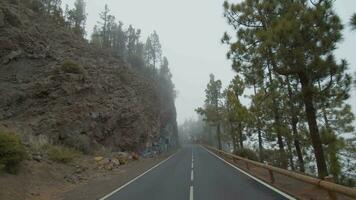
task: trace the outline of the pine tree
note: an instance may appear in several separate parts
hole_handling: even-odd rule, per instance
[[[287,95],[288,109],[287,107],[288,115],[288,119],[289,123],[291,126],[291,130],[294,144],[298,160],[299,170],[299,171],[304,172],[305,172],[304,160],[302,150],[302,146],[300,140],[300,136],[298,129],[298,124],[301,120],[300,117],[302,114],[302,107],[299,98],[300,93],[298,90],[298,84],[291,77],[287,76],[286,75],[285,84],[287,85],[287,89],[288,93]]]
[[[40,0],[43,6],[44,12],[49,16],[58,15],[61,11],[61,2],[62,4],[61,0]]]
[[[246,107],[242,105],[239,98],[243,94],[245,87],[243,80],[237,75],[231,82],[229,86],[225,91],[223,95],[225,99],[225,117],[229,127],[230,131],[230,136],[232,139],[233,147],[236,152],[237,148],[243,149],[244,147],[243,141],[245,140],[244,131],[248,127],[249,116],[248,111]]]
[[[154,71],[161,60],[162,54],[162,48],[160,42],[159,37],[156,31],[154,31],[148,38],[145,45],[145,52],[146,62]]]
[[[93,34],[92,32],[90,43],[98,47],[102,47],[102,40],[101,33],[98,26],[96,25],[95,25],[93,30]]]
[[[71,23],[73,29],[77,34],[83,36],[84,38],[85,33],[86,17],[87,19],[86,8],[86,2],[85,4],[84,0],[76,0],[74,4],[74,9],[67,11],[66,10],[66,14],[68,11],[68,19]]]
[[[355,30],[356,30],[356,13],[354,14],[353,15],[351,18],[350,23],[352,29]]]
[[[315,103],[317,95],[316,88],[318,80],[326,84],[325,91],[329,90],[328,82],[335,83],[335,79],[336,74],[342,74],[346,72],[341,69],[341,65],[331,58],[336,45],[340,41],[342,26],[338,17],[333,11],[333,1],[327,0],[318,2],[301,0],[295,1],[260,1],[246,0],[239,4],[233,4],[225,3],[225,15],[231,25],[237,30],[237,39],[234,43],[229,42],[230,37],[225,35],[224,39],[229,43],[231,48],[229,55],[234,61],[235,68],[242,72],[246,71],[249,67],[256,68],[256,63],[263,62],[261,66],[269,66],[276,78],[279,76],[295,76],[298,82],[301,86],[302,98],[305,109],[305,114],[308,124],[310,136],[310,140],[313,147],[317,165],[319,177],[325,177],[328,173],[326,163],[317,121],[317,112]],[[266,71],[264,69],[255,71]]]
[[[112,35],[112,46],[113,50],[123,58],[126,59],[127,55],[127,47],[126,49],[128,38],[125,31],[123,27],[123,23],[121,22],[118,23],[113,26]]]
[[[110,16],[110,12],[109,8],[107,4],[105,4],[104,11],[99,14],[102,21],[100,22],[99,22],[102,26],[101,35],[102,33],[102,40],[103,38],[102,44],[104,48],[108,48],[110,47],[109,40],[109,34],[108,25]]]
[[[218,147],[221,151],[222,147],[222,143],[221,126],[221,101],[222,95],[221,90],[222,86],[220,80],[215,80],[215,76],[212,74],[210,74],[210,80],[205,91],[206,95],[205,103],[205,107],[196,109],[197,113],[205,117],[204,120],[211,126],[217,127],[216,128],[216,134],[218,143]]]

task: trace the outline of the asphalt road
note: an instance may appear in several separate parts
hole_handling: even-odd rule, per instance
[[[106,200],[246,200],[282,200],[288,198],[271,189],[242,173],[210,153],[205,149],[197,145],[187,145],[167,160],[158,165],[158,166],[118,189],[104,198]]]

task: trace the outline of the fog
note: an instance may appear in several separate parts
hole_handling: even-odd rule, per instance
[[[227,47],[221,44],[220,40],[224,32],[230,29],[223,17],[222,0],[153,0],[149,1],[135,0],[86,0],[88,17],[87,22],[87,37],[89,37],[93,27],[99,19],[99,13],[104,9],[104,5],[108,4],[112,14],[115,15],[118,21],[122,21],[127,26],[131,23],[134,27],[142,29],[144,38],[152,32],[156,30],[160,36],[164,54],[169,60],[174,82],[178,93],[176,104],[178,115],[178,123],[182,123],[187,118],[196,117],[195,108],[202,105],[205,97],[204,91],[209,78],[209,74],[212,73],[218,78],[222,80],[224,87],[228,84],[235,74],[231,68],[231,63],[226,58]],[[356,32],[351,32],[348,23],[352,13],[356,12],[356,1],[352,0],[337,0],[334,7],[345,25],[344,35],[344,39],[336,53],[337,57],[346,59],[350,65],[349,66],[351,72],[356,71],[356,58],[355,54],[356,36]],[[354,114],[356,112],[356,94],[355,87],[353,87],[350,102],[353,107]],[[73,5],[74,0],[63,0],[63,4]]]

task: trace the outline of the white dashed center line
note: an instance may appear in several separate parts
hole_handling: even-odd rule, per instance
[[[192,151],[192,155],[191,170],[191,183],[190,190],[189,195],[190,193],[189,198],[189,200],[193,200],[194,198],[194,190],[193,186],[194,176],[194,158],[193,149]]]
[[[190,195],[189,200],[193,200],[193,196],[194,192],[193,190],[193,186],[190,186]]]

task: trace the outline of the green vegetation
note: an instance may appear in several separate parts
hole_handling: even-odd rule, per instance
[[[212,74],[210,74],[210,80],[205,91],[206,92],[205,107],[196,109],[197,112],[202,115],[205,116],[204,121],[206,121],[209,126],[214,127],[216,127],[218,146],[219,150],[223,149],[222,148],[221,127],[221,119],[220,115],[221,101],[222,95],[221,90],[222,84],[220,80],[215,80],[215,76]]]
[[[76,34],[81,36],[84,37],[86,32],[85,29],[86,21],[87,17],[86,10],[86,3],[83,1],[85,0],[76,0],[74,3],[74,8],[70,10],[68,7],[68,5],[66,5],[66,8],[64,14],[65,25],[69,28],[71,28]]]
[[[70,148],[62,146],[48,146],[46,147],[47,151],[47,156],[48,154],[49,159],[59,163],[67,163],[71,162],[79,155],[78,152]]]
[[[350,24],[352,29],[355,30],[356,30],[356,13],[351,17]]]
[[[90,150],[90,140],[88,136],[84,135],[69,135],[68,137],[64,139],[63,144],[68,147],[72,148],[85,154],[88,154]]]
[[[249,149],[245,148],[241,149],[242,148],[238,149],[235,152],[234,150],[234,154],[239,156],[242,157],[247,158],[254,161],[258,161],[258,157],[254,150]]]
[[[13,174],[17,173],[19,168],[20,163],[25,159],[26,159],[27,155],[24,147],[21,143],[19,138],[14,134],[1,131],[0,132],[0,166],[3,165],[6,171]]]
[[[317,175],[321,178],[331,174],[339,182],[346,183],[350,180],[345,179],[346,169],[353,170],[346,161],[350,155],[354,159],[356,151],[349,146],[353,146],[356,138],[344,139],[341,135],[347,133],[351,136],[354,131],[353,122],[355,118],[350,106],[346,102],[349,97],[349,93],[352,80],[345,60],[337,60],[334,55],[334,51],[341,40],[343,27],[339,18],[334,11],[332,0],[318,1],[263,1],[245,0],[239,3],[224,2],[224,15],[229,25],[235,30],[235,34],[224,33],[222,41],[230,47],[227,56],[232,62],[232,67],[236,75],[224,92],[220,94],[220,88],[211,86],[220,81],[212,77],[206,88],[206,99],[204,107],[196,109],[205,123],[201,129],[208,127],[211,131],[203,131],[207,134],[200,134],[198,139],[216,146],[220,149],[230,147],[236,152],[245,153],[245,141],[258,143],[253,150],[257,152],[257,160],[265,161],[279,167],[311,173],[317,171]],[[248,107],[241,104],[240,99],[247,97],[250,101]],[[356,25],[356,14],[351,21],[351,25]],[[249,87],[250,91],[246,94],[245,89]]]
[[[78,64],[71,60],[67,60],[69,59],[65,60],[64,60],[61,66],[61,70],[66,73],[79,74],[84,74],[84,69]]]

